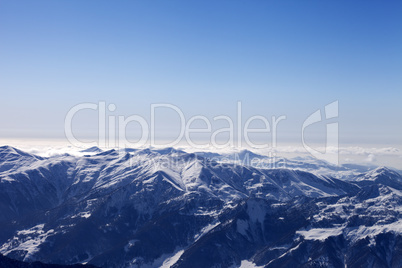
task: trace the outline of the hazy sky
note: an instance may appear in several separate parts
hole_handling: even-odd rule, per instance
[[[280,142],[292,142],[300,140],[300,130],[304,120],[315,111],[334,101],[339,101],[339,132],[341,144],[381,144],[399,147],[402,143],[402,1],[169,1],[4,1],[0,1],[0,138],[64,138],[64,119],[70,107],[83,102],[115,104],[117,108],[111,115],[138,115],[149,119],[151,103],[170,103],[180,108],[187,118],[197,114],[211,118],[218,115],[236,116],[237,101],[242,101],[244,117],[258,114],[266,117],[286,115],[287,119],[280,124]],[[87,112],[75,117],[74,131],[82,136],[96,135],[96,113]],[[173,117],[167,114],[161,114],[161,135],[174,131]],[[325,131],[324,124],[319,128]]]

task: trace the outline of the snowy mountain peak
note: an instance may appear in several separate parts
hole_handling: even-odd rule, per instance
[[[0,146],[0,152],[12,150],[14,150],[14,148],[10,146],[6,145],[2,146]]]
[[[386,178],[393,179],[393,180],[402,178],[402,175],[395,171],[383,166],[382,166],[361,175],[357,178],[357,181],[368,180],[374,181],[379,179],[382,178]]]
[[[94,146],[89,148],[79,151],[85,153],[89,152],[94,153],[102,152],[104,150],[102,150],[98,147],[96,146]]]
[[[17,156],[23,156],[34,157],[34,156],[30,154],[13,147],[9,146],[5,145],[7,146],[1,146],[0,149],[0,156],[4,157],[9,154]]]
[[[235,153],[234,155],[238,154],[236,155],[241,159],[243,159],[247,157],[251,160],[254,158],[263,158],[267,157],[259,154],[257,154],[249,150],[245,149],[246,150],[242,150],[238,153]]]
[[[1,146],[0,149],[0,173],[5,172],[9,172],[15,170],[16,170],[21,167],[26,167],[39,160],[43,160],[44,158],[34,155],[25,152],[13,147],[9,146]]]
[[[103,151],[102,151],[96,154],[98,156],[105,156],[110,155],[108,156],[117,155],[120,153],[118,151],[114,149],[109,149],[111,150]]]
[[[389,168],[384,166],[381,166],[371,171],[374,174],[385,174],[400,175],[399,173]]]

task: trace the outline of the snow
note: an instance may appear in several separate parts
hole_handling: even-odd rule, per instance
[[[176,189],[180,191],[183,191],[183,189],[182,189],[169,179],[164,176],[163,175],[163,180],[161,181],[165,181],[167,182],[171,185]],[[177,182],[177,178],[176,180],[173,181]]]
[[[176,250],[175,250],[173,254],[163,254],[152,262],[150,263],[146,263],[136,264],[137,260],[142,261],[142,258],[137,258],[131,261],[131,265],[128,266],[131,268],[135,268],[139,267],[144,268],[157,268],[155,267],[162,268],[169,268],[175,264],[180,258],[183,253],[184,253],[184,249],[180,248]]]
[[[397,181],[402,182],[402,176],[396,172],[386,167],[379,167],[375,169],[368,172],[364,174],[362,174],[356,178],[356,181],[375,181],[377,178],[382,177],[386,177],[390,179],[392,178]]]
[[[10,183],[11,182],[15,182],[16,180],[9,177],[4,177],[0,179],[0,183],[5,182],[9,182]]]
[[[184,252],[184,250],[179,250],[171,257],[165,259],[165,260],[160,268],[170,268],[172,266],[179,260],[181,256]]]
[[[81,212],[78,214],[71,217],[71,218],[75,218],[79,217],[84,218],[89,218],[91,216],[91,212],[87,211],[89,212]]]
[[[335,227],[331,228],[313,228],[309,230],[300,230],[295,233],[301,235],[307,240],[318,240],[323,241],[329,237],[333,236],[337,236],[342,234],[350,241],[355,242],[359,240],[367,237],[371,238],[381,233],[391,232],[399,234],[402,234],[402,220],[399,220],[389,224],[378,224],[371,226],[367,226],[361,225],[357,227],[352,227],[348,228],[344,226]]]
[[[239,268],[255,268],[264,267],[262,266],[258,266],[255,264],[247,260],[243,260],[242,262],[241,260],[241,264]]]
[[[89,218],[103,202],[107,208],[100,212],[107,215],[108,211],[115,211],[116,222],[124,213],[123,208],[132,205],[137,211],[139,220],[148,220],[159,207],[169,208],[170,203],[193,201],[194,195],[201,202],[189,211],[182,212],[195,217],[203,215],[203,220],[192,233],[195,243],[221,223],[217,220],[223,211],[228,211],[239,205],[239,201],[247,200],[247,215],[242,214],[242,219],[234,218],[233,223],[238,233],[246,237],[254,232],[254,226],[264,226],[264,221],[269,215],[281,221],[289,218],[266,213],[273,210],[280,211],[282,206],[288,206],[286,202],[297,196],[318,197],[343,196],[346,192],[331,177],[320,174],[328,170],[335,171],[334,167],[310,159],[304,160],[292,160],[291,164],[295,170],[281,169],[266,169],[229,164],[213,166],[209,162],[184,153],[170,150],[153,150],[133,151],[128,154],[111,151],[88,156],[71,156],[59,155],[48,158],[41,158],[11,149],[3,149],[5,156],[0,161],[0,173],[1,189],[6,196],[5,200],[11,200],[4,207],[15,213],[14,218],[20,217],[17,204],[32,204],[34,208],[38,207],[38,215],[44,211],[54,217],[53,210],[69,201],[77,201],[75,206],[59,219],[55,228],[60,233],[68,233],[74,228],[79,228],[77,223]],[[379,193],[363,199],[352,194],[333,202],[326,199],[317,199],[318,212],[309,216],[310,225],[296,232],[307,240],[316,240],[323,241],[329,237],[343,235],[350,243],[369,236],[371,246],[375,243],[375,236],[382,232],[402,233],[401,202],[402,192],[401,188],[378,184]],[[20,227],[8,241],[0,246],[0,252],[8,254],[16,250],[24,250],[26,260],[33,259],[43,243],[57,231],[52,230],[44,231],[45,224],[40,224],[33,227],[29,226]],[[148,267],[169,267],[178,261],[184,252],[183,244],[172,252],[163,254],[156,260],[149,260]],[[375,184],[375,178],[379,176],[401,176],[383,167],[362,175],[366,182]],[[140,241],[123,239],[121,244],[127,252]],[[102,223],[102,231],[109,232],[118,228],[114,221],[109,223]],[[349,217],[363,216],[356,221],[360,226],[346,228]],[[321,175],[315,176],[295,169],[312,169]],[[242,267],[257,267],[249,260],[242,260]],[[269,199],[273,200],[269,206],[253,197]],[[135,226],[136,222],[124,222],[125,226]],[[357,172],[358,170],[344,169],[339,172]],[[334,218],[343,225],[332,224]],[[212,207],[208,204],[225,204],[221,206]],[[7,213],[3,213],[0,217],[7,218]],[[369,221],[365,221],[365,217],[371,217]]]
[[[314,228],[307,231],[297,231],[296,234],[300,234],[300,235],[304,236],[305,239],[310,240],[318,240],[323,241],[329,237],[333,236],[337,236],[341,234],[342,234],[343,228],[344,227],[339,227],[337,228]]]
[[[53,229],[48,230],[47,232],[43,231],[44,224],[39,224],[27,230],[21,230],[17,232],[16,236],[9,240],[0,247],[0,251],[3,255],[7,255],[14,251],[21,251],[25,252],[24,261],[28,261],[32,259],[35,253],[39,251],[40,245],[45,242],[47,238],[55,233]]]
[[[369,227],[363,225],[358,227],[359,228],[347,228],[345,231],[350,239],[355,242],[355,241],[366,238],[367,237],[371,238],[381,233],[390,232],[396,233],[398,234],[402,234],[402,220],[398,220],[398,221],[388,224],[380,225],[369,226]]]
[[[209,224],[203,228],[201,230],[199,234],[195,235],[194,240],[195,238],[195,242],[196,241],[213,229],[221,223],[218,220],[217,222]]]
[[[129,249],[135,245],[135,243],[139,241],[140,240],[133,239],[135,240],[130,240],[124,248],[125,252],[129,252]]]

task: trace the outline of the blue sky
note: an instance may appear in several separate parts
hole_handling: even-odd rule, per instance
[[[301,124],[310,114],[334,101],[339,100],[339,130],[341,144],[380,144],[398,146],[402,145],[402,3],[398,1],[117,1],[4,1],[0,1],[0,87],[1,97],[0,138],[64,138],[64,118],[69,109],[78,103],[103,101],[116,104],[116,114],[129,115],[138,114],[149,118],[149,104],[164,102],[171,103],[181,108],[186,116],[200,114],[210,117],[222,114],[235,115],[237,102],[241,100],[245,116],[259,114],[267,117],[285,115],[287,119],[281,126],[281,139],[284,143],[299,141]],[[83,115],[76,120],[75,130],[83,136],[93,134],[96,127],[93,115]],[[174,124],[166,116],[163,128],[168,134]]]

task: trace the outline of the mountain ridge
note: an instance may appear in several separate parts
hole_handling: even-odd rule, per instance
[[[392,268],[394,264],[370,252],[382,236],[381,230],[398,242],[402,231],[397,227],[402,218],[400,211],[402,196],[400,174],[387,168],[379,168],[356,176],[355,180],[342,180],[326,175],[319,175],[300,170],[284,169],[267,169],[234,163],[220,162],[199,155],[169,148],[164,150],[103,151],[81,156],[60,155],[46,158],[24,157],[10,160],[15,162],[13,168],[0,172],[0,226],[4,230],[0,236],[0,253],[22,261],[39,260],[43,262],[61,264],[88,263],[101,267],[159,267],[165,264],[174,267],[240,266],[243,261],[252,262],[259,266],[274,267],[285,263],[303,267],[312,267],[322,260],[336,267],[340,263],[358,264],[363,261],[352,256],[338,257],[331,255],[334,250],[339,254],[354,250],[372,259],[374,264],[378,258]],[[401,251],[399,247],[392,249],[385,249],[398,265],[402,263],[395,254]],[[0,160],[0,167],[11,164],[6,153]],[[290,254],[300,251],[300,255],[306,254],[314,258],[310,261]],[[357,246],[368,238],[368,243],[359,251]],[[13,149],[0,147],[0,152]],[[318,255],[310,247],[317,247]],[[206,260],[207,251],[210,257]]]

